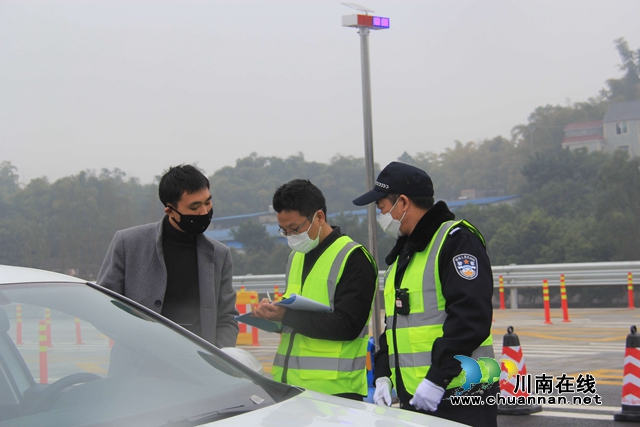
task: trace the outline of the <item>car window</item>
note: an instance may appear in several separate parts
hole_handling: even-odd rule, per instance
[[[226,412],[230,407],[242,412],[271,404],[275,401],[253,376],[211,347],[202,344],[188,334],[179,333],[149,313],[121,299],[107,295],[83,284],[31,284],[0,286],[0,411],[0,427],[23,425],[64,426],[111,422],[116,424],[161,425],[171,420],[186,419],[215,411]]]

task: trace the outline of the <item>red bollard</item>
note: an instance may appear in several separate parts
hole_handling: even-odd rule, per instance
[[[46,343],[47,347],[52,347],[51,332],[51,311],[49,308],[45,308],[45,318],[46,330],[47,338]]]
[[[22,308],[20,304],[19,304],[17,305],[16,306],[16,343],[17,345],[21,345],[23,344],[22,337]]]
[[[252,341],[251,345],[254,346],[259,346],[259,330],[257,327],[253,326],[252,328],[251,326]],[[257,293],[252,293],[250,297],[251,305],[252,306],[258,303],[257,298]]]
[[[614,421],[627,421],[636,422],[640,421],[640,388],[638,385],[640,378],[640,370],[639,366],[640,360],[640,336],[637,332],[637,328],[634,324],[630,329],[630,334],[627,334],[623,373],[622,398],[621,412],[614,414]]]
[[[39,323],[39,342],[40,382],[42,384],[48,384],[48,372],[47,349],[47,331],[46,320],[40,320]]]
[[[514,328],[509,326],[503,338],[502,356],[500,359],[501,373],[499,382],[500,386],[500,394],[507,400],[507,404],[498,404],[498,415],[527,415],[533,413],[542,411],[541,405],[517,404],[517,398],[523,397],[526,401],[531,393],[529,381],[531,377],[527,373],[523,351],[518,336],[514,332]],[[521,379],[521,385],[517,384]],[[511,364],[511,370],[508,368]],[[510,400],[515,403],[509,403]]]
[[[76,345],[80,345],[84,344],[82,340],[81,328],[80,319],[76,317],[75,320],[76,341]]]
[[[628,272],[628,309],[635,309],[634,304],[633,285],[632,272]]]
[[[236,342],[236,345],[259,345],[258,340],[258,331],[256,327],[250,326],[242,322],[238,322],[239,330]],[[258,292],[238,292],[236,296],[236,308],[241,315],[252,311],[253,305],[258,303]]]
[[[499,276],[499,285],[500,305],[500,310],[504,310],[506,308],[505,306],[504,287],[503,276]]]
[[[568,311],[568,304],[566,290],[565,282],[565,278],[564,274],[561,274],[560,279],[560,285],[561,303],[563,314],[563,322],[572,322],[569,318]]]
[[[550,316],[550,311],[549,290],[548,283],[547,279],[543,279],[543,299],[545,315],[545,324],[552,324],[552,322]]]

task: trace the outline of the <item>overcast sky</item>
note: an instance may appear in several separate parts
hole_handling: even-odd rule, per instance
[[[358,13],[333,0],[261,0],[142,1],[138,0],[44,1],[4,0],[0,4],[0,160],[15,164],[23,184],[43,175],[51,181],[88,169],[119,168],[146,184],[172,164],[195,163],[209,174],[250,154],[284,157],[302,152],[307,160],[327,162],[336,154],[364,157],[359,34],[356,29],[341,27],[341,16]],[[640,0],[433,1],[419,0],[355,0],[391,20],[391,29],[372,32],[369,39],[372,87],[374,158],[382,167],[403,153],[441,152],[459,142],[478,141],[500,135],[509,138],[511,127],[527,122],[528,115],[539,105],[584,101],[598,94],[606,79],[621,76],[613,40],[624,36],[632,49],[640,49]]]

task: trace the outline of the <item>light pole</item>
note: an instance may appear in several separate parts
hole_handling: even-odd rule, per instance
[[[389,18],[377,17],[368,14],[374,11],[352,3],[341,3],[347,6],[365,13],[362,14],[342,16],[342,26],[347,27],[356,27],[360,36],[362,82],[364,131],[365,155],[365,163],[367,186],[367,190],[372,190],[374,185],[373,135],[372,128],[371,89],[369,58],[368,36],[371,29],[389,29]],[[374,204],[368,204],[367,209],[369,248],[374,258],[378,262],[376,231],[376,208]],[[374,303],[372,321],[372,330],[377,350],[378,346],[378,339],[382,331],[380,315],[383,308],[383,296],[376,292]]]

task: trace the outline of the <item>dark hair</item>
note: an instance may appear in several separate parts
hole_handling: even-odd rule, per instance
[[[421,209],[431,209],[434,204],[434,198],[425,196],[409,196],[405,195],[415,206]],[[394,205],[401,195],[399,194],[389,194],[384,196]]]
[[[279,213],[283,211],[296,211],[305,217],[309,217],[318,210],[322,210],[326,214],[326,201],[320,189],[306,179],[295,179],[278,187],[273,196],[273,209]]]
[[[158,190],[161,203],[165,206],[172,205],[176,207],[184,192],[188,194],[192,194],[210,186],[209,181],[205,175],[192,165],[179,165],[170,168],[165,172],[160,181]]]

